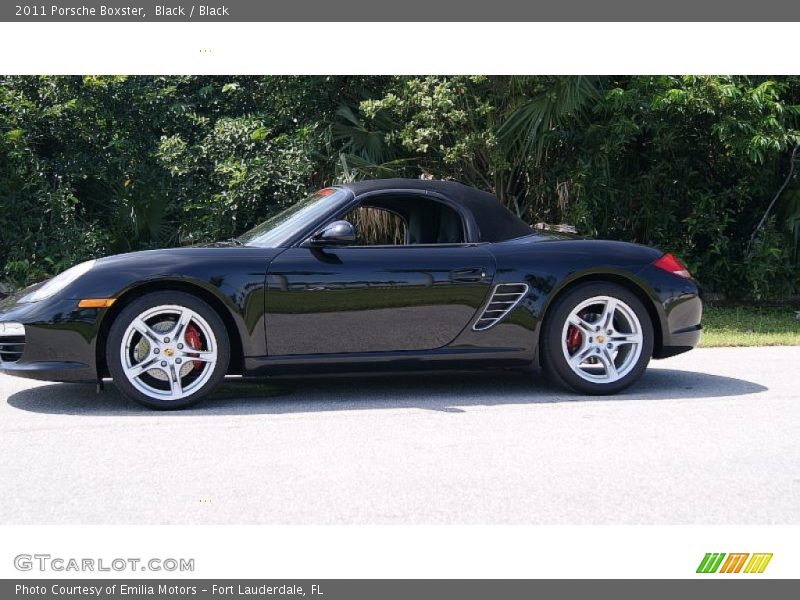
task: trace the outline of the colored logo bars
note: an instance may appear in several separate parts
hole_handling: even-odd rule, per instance
[[[721,553],[706,553],[696,570],[697,573],[763,573],[770,561],[773,555],[772,553],[733,553],[729,554]]]

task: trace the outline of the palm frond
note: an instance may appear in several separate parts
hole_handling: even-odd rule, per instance
[[[336,112],[337,120],[333,122],[331,126],[334,139],[339,142],[341,148],[349,154],[356,155],[371,163],[382,163],[396,159],[396,151],[386,142],[385,132],[391,130],[391,126],[383,122],[387,117],[377,116],[372,128],[368,127],[351,106],[342,104]]]
[[[379,163],[373,162],[358,155],[342,152],[339,157],[335,179],[339,182],[350,182],[370,178],[387,178],[396,177],[407,174],[413,159],[409,158],[393,160]]]
[[[547,138],[548,132],[565,124],[571,120],[579,118],[594,99],[598,97],[598,92],[593,78],[581,76],[575,77],[559,77],[550,89],[522,102],[498,128],[497,132],[498,138],[509,152],[522,152],[527,156],[538,157],[542,154]]]

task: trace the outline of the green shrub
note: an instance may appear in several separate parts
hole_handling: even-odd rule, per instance
[[[491,192],[529,223],[571,223],[583,234],[656,245],[683,258],[707,290],[749,300],[784,298],[797,292],[800,257],[800,189],[791,175],[766,224],[750,244],[755,228],[790,170],[791,151],[800,141],[797,127],[800,77],[695,76],[571,77],[546,76],[254,77],[241,76],[99,77],[0,77],[0,279],[20,285],[51,275],[74,263],[96,255],[213,240],[237,234],[316,188],[336,180],[397,176],[453,178]]]

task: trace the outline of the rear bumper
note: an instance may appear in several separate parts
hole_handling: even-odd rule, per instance
[[[691,350],[697,346],[701,338],[702,328],[701,324],[703,307],[697,288],[692,284],[687,284],[680,291],[666,300],[663,305],[665,316],[662,329],[662,342],[653,354],[654,358],[667,358]]]
[[[668,344],[663,344],[658,353],[654,353],[653,357],[658,359],[671,357],[688,351],[694,349],[698,344],[700,340],[702,332],[702,326],[699,324],[689,330],[670,333]]]

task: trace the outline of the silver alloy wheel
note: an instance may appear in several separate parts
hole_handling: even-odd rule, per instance
[[[642,326],[634,310],[620,299],[608,296],[596,296],[583,301],[572,309],[563,326],[561,338],[562,351],[567,362],[572,371],[584,380],[595,383],[613,383],[623,378],[634,369],[642,352],[643,340]]]
[[[151,398],[163,400],[180,400],[202,388],[212,375],[217,361],[217,342],[212,329],[204,318],[191,309],[177,305],[160,305],[147,310],[137,316],[128,326],[123,336],[120,351],[121,364],[126,378],[137,389]],[[191,324],[194,340],[186,340],[187,330]],[[196,348],[198,337],[201,345]]]

